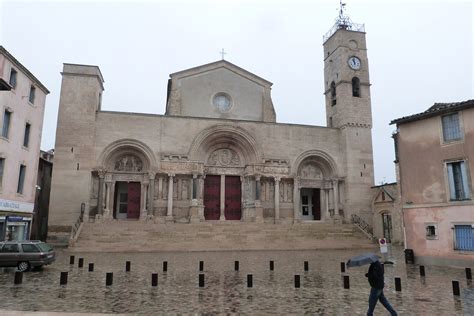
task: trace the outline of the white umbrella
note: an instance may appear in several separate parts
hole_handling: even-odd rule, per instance
[[[349,259],[346,264],[348,268],[353,267],[360,266],[372,263],[378,261],[380,257],[377,255],[373,253],[368,253],[360,255],[359,255]]]

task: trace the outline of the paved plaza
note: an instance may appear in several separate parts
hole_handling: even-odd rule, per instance
[[[340,262],[368,250],[350,250],[198,252],[124,253],[72,253],[60,250],[58,254],[58,262],[39,271],[24,273],[23,284],[13,285],[13,270],[5,269],[0,275],[0,310],[81,313],[111,313],[152,315],[161,313],[182,314],[225,314],[229,313],[250,314],[277,314],[362,315],[366,313],[368,296],[370,288],[365,276],[368,266],[347,269],[343,275],[340,270]],[[402,248],[394,248],[394,266],[386,265],[385,279],[386,285],[385,294],[400,315],[474,315],[474,286],[466,280],[464,269],[426,266],[426,277],[420,277],[418,265],[405,265]],[[451,280],[459,280],[462,294],[458,298],[452,295]],[[60,272],[69,271],[67,286],[59,286]],[[113,286],[105,286],[105,274],[113,271]],[[394,277],[401,277],[402,292],[396,292],[394,286]],[[151,273],[158,273],[158,284],[155,288],[151,286]],[[350,289],[344,289],[342,275],[350,276]],[[205,274],[205,286],[201,289],[198,284],[199,273]],[[301,275],[301,288],[295,288],[294,275]],[[387,315],[382,306],[376,305],[376,315]],[[253,287],[248,287],[246,277],[252,273]],[[131,272],[125,272],[125,261],[131,261]],[[75,265],[69,265],[70,254],[75,254]],[[79,258],[84,258],[84,268],[78,268]],[[36,315],[7,312],[1,312],[6,315]],[[88,272],[88,265],[94,262],[94,272]],[[199,260],[204,262],[203,272],[199,272]],[[235,261],[239,261],[239,271],[235,271]],[[270,271],[270,261],[274,261],[274,271]],[[304,261],[308,261],[308,271],[304,271]],[[168,270],[163,272],[163,264],[166,260]]]

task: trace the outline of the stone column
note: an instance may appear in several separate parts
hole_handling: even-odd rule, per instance
[[[103,203],[104,183],[104,179],[106,172],[106,170],[102,170],[102,169],[97,171],[98,173],[99,179],[98,198],[97,211],[97,215],[99,215],[99,217],[102,217],[103,213]]]
[[[167,212],[166,221],[173,221],[173,214],[172,210],[173,206],[173,190],[174,174],[168,174],[169,179],[168,186],[168,197]]]
[[[201,204],[199,198],[199,193],[200,179],[198,178],[198,174],[193,174],[191,189],[191,197],[190,218],[190,222],[199,222],[204,221],[204,208]]]
[[[329,191],[328,189],[324,189],[324,200],[325,212],[325,216],[323,216],[327,219],[330,219],[331,215],[330,216],[329,205]]]
[[[162,196],[163,190],[163,178],[160,176],[159,175],[158,182],[158,200],[163,199],[165,198]]]
[[[144,182],[149,180],[145,179],[144,180],[146,181],[142,181],[141,184],[141,188],[140,195],[141,193],[140,200],[140,205],[141,207],[139,219],[142,220],[146,220],[147,214],[147,198],[148,192],[147,190],[148,186],[148,182]]]
[[[256,176],[256,185],[255,196],[255,200],[256,200],[260,201],[261,193],[261,176]]]
[[[220,188],[220,220],[223,221],[225,220],[225,175],[221,175]]]
[[[300,198],[301,200],[299,177],[295,177],[297,178],[294,178],[294,191],[293,195],[294,207],[294,222],[299,222],[300,220]]]
[[[111,218],[112,216],[112,212],[111,212],[113,205],[112,201],[113,199],[112,181],[110,177],[107,179],[105,179],[105,207],[103,217],[106,218]]]
[[[333,196],[334,202],[334,217],[335,219],[339,218],[339,204],[338,206],[339,199],[338,184],[338,180],[336,179],[337,180],[333,180],[333,190],[334,198]]]
[[[154,195],[155,189],[155,173],[149,173],[149,179],[148,198],[148,210],[147,217],[153,217],[154,215],[154,199],[155,193]]]
[[[275,200],[274,204],[275,210],[275,216],[274,214],[275,219],[275,223],[278,223],[280,219],[280,182],[281,178],[279,177],[275,177],[274,179],[275,183],[274,196]]]

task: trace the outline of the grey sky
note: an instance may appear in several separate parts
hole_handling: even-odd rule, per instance
[[[136,2],[92,1],[70,2],[10,1],[0,0],[0,43],[31,71],[52,92],[47,98],[43,132],[42,149],[54,148],[54,143],[61,79],[60,73],[63,62],[99,65],[105,80],[105,92],[103,98],[103,109],[108,110],[164,114],[167,80],[170,73],[207,63],[220,59],[219,51],[223,48],[228,52],[225,59],[274,83],[272,94],[278,122],[318,125],[325,125],[322,37],[332,26],[337,15],[338,0],[316,1],[285,0],[275,1],[158,1]],[[395,127],[387,125],[392,119],[423,111],[436,102],[460,101],[473,98],[473,5],[471,1],[372,1],[348,0],[347,12],[354,22],[366,24],[372,101],[375,183],[395,181],[393,148],[391,135]]]

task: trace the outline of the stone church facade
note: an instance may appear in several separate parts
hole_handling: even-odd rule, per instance
[[[290,223],[304,221],[344,221],[357,214],[371,221],[373,174],[370,86],[367,53],[364,31],[338,27],[324,41],[325,86],[327,127],[277,123],[271,96],[272,83],[227,61],[223,60],[170,74],[166,111],[163,115],[103,111],[100,107],[104,81],[98,66],[64,64],[57,129],[49,225],[51,232],[68,231],[83,210],[90,216],[102,221],[127,220],[132,219],[163,223],[174,222],[236,221],[270,223]]]

